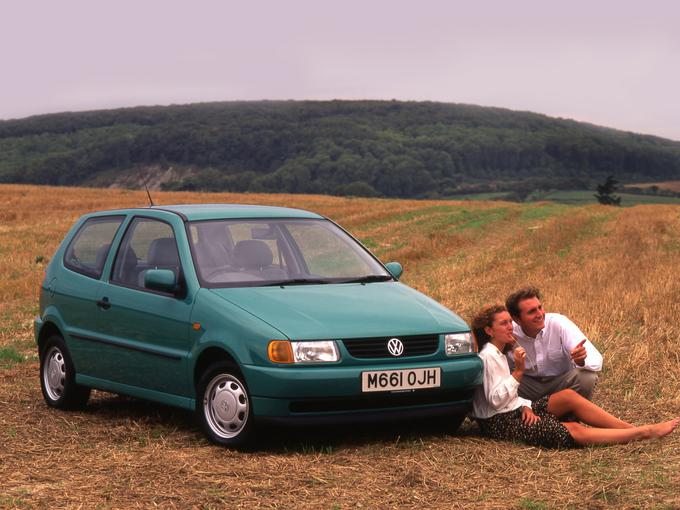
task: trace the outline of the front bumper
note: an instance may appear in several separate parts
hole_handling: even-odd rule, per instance
[[[477,355],[467,355],[453,358],[415,362],[405,362],[398,365],[372,364],[349,366],[334,365],[265,367],[250,365],[243,366],[243,373],[249,388],[255,414],[259,420],[304,422],[315,423],[350,421],[370,421],[388,419],[456,414],[464,412],[469,408],[474,390],[482,381],[482,361]],[[361,393],[361,372],[368,371],[427,367],[441,367],[441,384],[439,388],[391,392]]]

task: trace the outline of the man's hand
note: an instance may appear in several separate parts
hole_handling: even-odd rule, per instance
[[[541,420],[541,418],[535,414],[533,412],[531,408],[525,405],[522,409],[522,420],[526,425],[530,426]]]
[[[584,366],[587,354],[586,349],[584,346],[586,339],[583,339],[570,353],[571,357],[575,364],[579,366]]]

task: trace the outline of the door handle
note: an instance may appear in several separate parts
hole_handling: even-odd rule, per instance
[[[111,304],[108,297],[102,297],[101,299],[96,302],[97,306],[105,310],[109,309],[111,306]]]

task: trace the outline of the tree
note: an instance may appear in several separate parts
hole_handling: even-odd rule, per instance
[[[604,183],[597,185],[597,194],[594,195],[600,204],[607,205],[620,206],[621,197],[614,194],[618,187],[618,182],[614,179],[612,175],[609,175]]]

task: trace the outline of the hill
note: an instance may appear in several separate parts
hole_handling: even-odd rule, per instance
[[[515,191],[521,197],[532,191],[563,189],[588,189],[611,174],[623,183],[673,180],[680,176],[680,142],[604,128],[588,124],[531,113],[468,105],[387,101],[230,102],[54,114],[0,122],[0,182],[11,183],[140,187],[146,179],[155,189],[308,193],[369,196],[436,198],[474,192]]]

